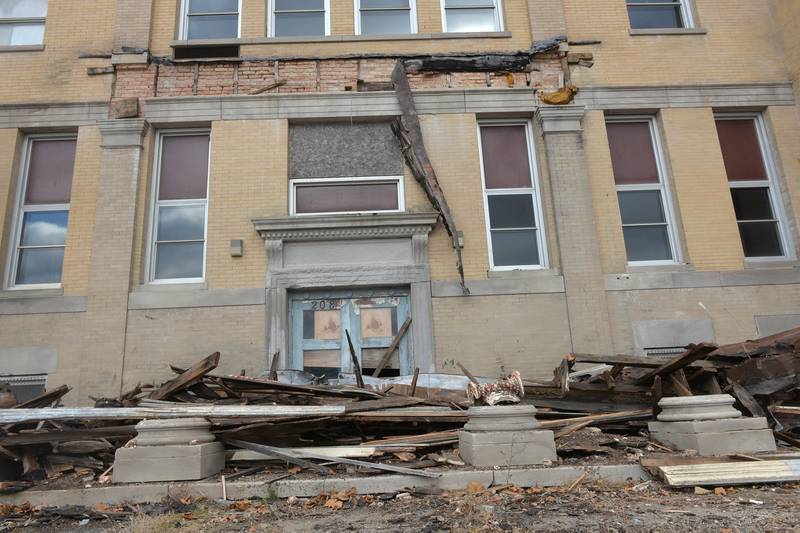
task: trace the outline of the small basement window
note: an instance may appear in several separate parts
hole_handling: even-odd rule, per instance
[[[627,0],[627,8],[631,29],[655,29],[688,28],[693,27],[689,0]]]
[[[25,402],[38,396],[44,393],[46,389],[46,384],[47,376],[44,374],[36,374],[33,375],[0,376],[0,384],[9,384],[16,397],[18,404]]]
[[[292,193],[290,211],[291,215],[347,214],[389,212],[399,212],[404,210],[403,184],[401,175],[389,177],[299,179],[291,180]]]

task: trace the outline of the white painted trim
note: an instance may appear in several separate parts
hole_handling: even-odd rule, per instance
[[[680,264],[682,260],[682,252],[681,245],[677,230],[677,221],[667,169],[666,158],[660,134],[656,125],[656,117],[649,115],[628,115],[624,116],[606,116],[605,123],[636,123],[647,122],[649,127],[652,145],[655,157],[659,180],[659,184],[641,184],[621,185],[615,184],[615,192],[642,191],[649,191],[658,190],[660,193],[672,259],[668,260],[626,261],[629,266],[659,266]]]
[[[541,187],[534,147],[532,124],[530,120],[479,120],[477,127],[477,135],[484,214],[490,271],[543,270],[549,268],[549,261],[543,205],[540,192]],[[531,194],[533,198],[534,215],[536,223],[538,258],[539,256],[539,265],[495,266],[494,262],[488,200],[488,195]],[[481,126],[524,126],[528,153],[529,166],[531,173],[531,188],[519,188],[499,189],[488,192],[485,182],[485,177],[481,131]]]
[[[145,283],[154,285],[196,283],[205,281],[208,243],[208,209],[210,192],[211,136],[211,130],[207,128],[187,128],[179,129],[160,130],[156,132],[153,169],[151,183],[149,214],[149,228],[147,234],[147,244],[145,256]],[[155,250],[158,225],[158,208],[162,205],[200,205],[203,199],[174,200],[158,201],[158,195],[161,167],[162,141],[164,137],[179,136],[201,135],[206,133],[209,138],[209,149],[206,197],[204,201],[205,206],[203,260],[202,277],[198,278],[154,279],[156,255]]]
[[[407,0],[409,3],[410,29],[410,34],[413,35],[418,33],[417,5],[417,0]],[[355,35],[362,35],[361,30],[361,6],[360,8],[361,0],[353,0],[354,10],[354,19]],[[407,34],[399,34],[403,36]]]
[[[277,38],[275,34],[275,0],[267,0],[268,5],[267,10],[268,10],[267,17],[267,38]],[[331,36],[331,15],[330,0],[324,0],[324,21],[325,31],[324,36]]]
[[[178,36],[179,40],[188,40],[188,24],[189,14],[188,12],[190,0],[181,0],[180,7],[180,15]],[[237,25],[237,39],[241,37],[242,20],[243,16],[242,9],[242,0],[238,0]]]
[[[777,220],[777,224],[781,246],[784,252],[781,256],[745,257],[746,263],[761,263],[796,259],[796,252],[788,224],[788,220],[778,181],[778,168],[772,153],[772,147],[769,140],[769,134],[766,122],[762,113],[758,112],[744,113],[729,113],[721,112],[714,115],[715,120],[754,120],[762,160],[767,174],[767,180],[737,181],[728,181],[729,188],[767,188],[774,216]]]
[[[405,212],[405,200],[404,177],[401,175],[391,176],[349,177],[321,178],[298,178],[290,180],[289,209],[290,216],[305,217],[311,216],[334,215],[369,214],[374,213],[400,213]],[[334,182],[363,183],[397,183],[398,205],[398,210],[363,211],[304,213],[296,213],[296,186],[306,184],[327,184]]]
[[[77,134],[30,134],[25,136],[21,156],[21,162],[17,182],[14,207],[10,230],[11,246],[6,255],[6,274],[3,286],[6,290],[48,289],[61,288],[61,283],[31,284],[15,284],[16,277],[19,247],[24,213],[28,211],[69,210],[70,204],[45,204],[27,207],[24,204],[24,197],[27,186],[32,144],[38,140],[74,140],[76,144],[76,157],[77,155]],[[66,228],[69,233],[69,217]],[[72,175],[74,181],[74,166]],[[62,278],[63,276],[63,262],[62,264]]]
[[[494,31],[499,32],[504,32],[504,21],[502,0],[493,0],[494,8],[495,27]],[[447,0],[440,0],[440,9],[442,25],[442,32],[448,33],[447,24],[446,8],[445,4]]]

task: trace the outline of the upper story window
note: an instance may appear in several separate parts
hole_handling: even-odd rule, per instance
[[[448,32],[489,32],[502,31],[502,18],[500,0],[442,0],[442,9],[443,31]]]
[[[0,0],[0,46],[15,46],[38,45],[43,43],[45,27],[45,22],[48,6],[48,0]]]
[[[211,39],[227,39],[239,37],[240,23],[240,0],[183,0],[182,7],[184,16],[181,27],[181,38],[188,40]]]
[[[156,180],[154,189],[153,216],[149,253],[149,279],[153,282],[182,282],[203,281],[205,269],[205,253],[208,175],[209,171],[209,132],[200,130],[160,132],[155,167]]]
[[[631,29],[658,29],[681,28],[689,28],[693,26],[689,0],[627,0],[627,7]]]
[[[51,136],[38,135],[27,138],[22,168],[22,178],[13,233],[13,247],[10,257],[7,287],[59,287],[61,280],[76,148],[76,139],[72,136]]]
[[[772,162],[768,155],[766,130],[761,115],[716,115],[716,125],[745,257],[751,260],[770,258],[783,258],[789,255],[789,244]]]
[[[676,260],[678,249],[673,220],[669,190],[665,182],[663,155],[658,137],[654,119],[627,117],[623,119],[609,120],[606,125],[628,262],[632,264],[655,264],[670,263]]]
[[[417,32],[416,11],[416,0],[356,0],[356,34],[366,35],[408,34]]]
[[[493,270],[507,270],[540,268],[546,265],[546,249],[543,234],[543,219],[532,148],[529,122],[482,122],[479,126],[479,139],[484,190],[484,205],[489,247],[490,265]]]
[[[276,37],[323,36],[330,34],[329,0],[269,0],[270,12],[269,36]]]

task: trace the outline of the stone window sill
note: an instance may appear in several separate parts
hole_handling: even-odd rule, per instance
[[[208,286],[207,282],[188,282],[186,283],[178,282],[176,283],[150,283],[134,287],[132,292],[165,292],[188,291],[207,290]]]
[[[46,48],[43,44],[41,45],[28,45],[6,46],[0,46],[0,53],[9,52],[23,52],[42,51]]]
[[[644,29],[633,29],[633,28],[628,31],[631,36],[656,35],[703,35],[707,34],[707,30],[703,28],[666,28]]]
[[[341,42],[424,40],[443,39],[469,39],[492,38],[512,38],[512,32],[471,32],[455,33],[440,32],[436,33],[399,34],[381,35],[335,35],[312,37],[276,37],[272,38],[262,37],[231,39],[178,40],[172,41],[171,48],[202,46],[232,46],[295,43],[318,43]]]
[[[628,265],[627,270],[628,273],[665,272],[663,273],[676,272],[687,272],[694,271],[694,267],[689,263],[672,263],[674,264],[652,265]]]
[[[560,271],[552,268],[543,268],[539,269],[498,270],[487,270],[487,279],[535,279],[544,277],[561,276]]]
[[[800,261],[793,259],[783,259],[764,261],[745,259],[745,270],[756,270],[779,269],[793,268],[797,269],[800,268]]]
[[[44,288],[40,289],[12,289],[0,290],[0,299],[12,299],[35,298],[46,298],[63,296],[64,292],[62,288]]]

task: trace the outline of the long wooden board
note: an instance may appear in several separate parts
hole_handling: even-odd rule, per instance
[[[800,459],[791,460],[753,461],[742,461],[734,463],[726,463],[662,466],[655,468],[659,476],[669,485],[675,487],[710,486],[724,486],[763,483],[774,483],[800,481]]]

